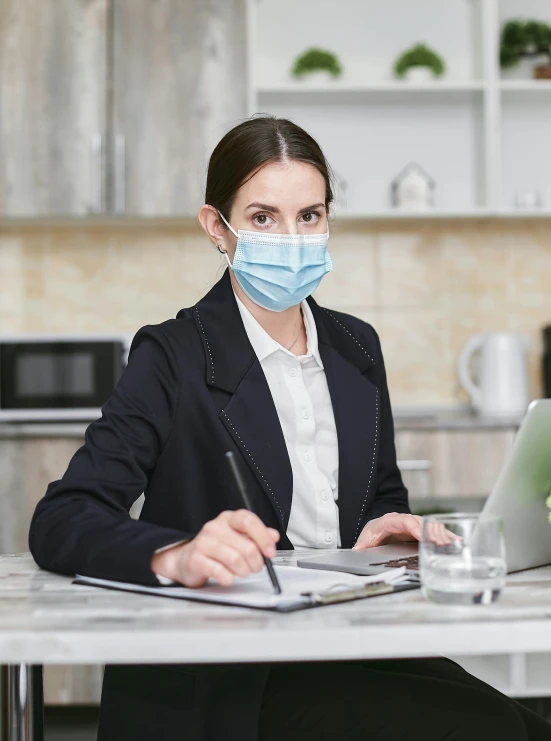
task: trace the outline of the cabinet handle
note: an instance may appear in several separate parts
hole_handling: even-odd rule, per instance
[[[103,209],[103,148],[102,135],[97,132],[91,136],[91,183],[90,212],[96,214],[101,213]]]
[[[124,214],[126,211],[126,141],[125,136],[121,134],[117,134],[115,138],[115,200],[114,209],[116,214]]]
[[[398,467],[403,471],[430,471],[432,468],[432,462],[429,460],[424,460],[421,459],[417,460],[398,460],[397,463]]]

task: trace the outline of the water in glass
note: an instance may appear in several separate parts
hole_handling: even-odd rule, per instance
[[[420,550],[420,569],[423,595],[432,601],[447,604],[488,604],[497,599],[505,584],[506,566],[502,523],[500,517],[463,513],[452,515],[439,515],[424,517]]]

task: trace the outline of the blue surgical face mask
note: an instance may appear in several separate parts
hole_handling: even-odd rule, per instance
[[[222,219],[237,238],[237,244],[232,264],[225,252],[226,259],[244,293],[257,304],[272,311],[279,312],[298,304],[313,292],[318,286],[325,274],[332,269],[332,262],[327,250],[329,232],[318,234],[286,234],[241,230],[235,231],[218,210]]]

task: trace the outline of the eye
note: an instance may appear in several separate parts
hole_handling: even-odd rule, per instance
[[[265,213],[257,213],[252,218],[253,223],[257,226],[264,227],[271,225],[270,222],[274,222],[269,215]]]
[[[305,221],[305,223],[310,224],[317,224],[319,220],[321,215],[318,211],[311,211],[309,212],[305,212],[302,216],[302,217]]]

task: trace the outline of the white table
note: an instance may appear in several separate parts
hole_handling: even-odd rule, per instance
[[[483,656],[496,661],[496,672],[512,656],[511,675],[522,673],[513,658],[524,657],[524,673],[530,671],[543,682],[546,672],[529,660],[551,654],[551,566],[511,575],[500,599],[491,606],[447,607],[426,603],[419,590],[288,614],[283,614],[181,601],[70,584],[71,578],[38,570],[29,554],[0,556],[0,662],[3,666],[6,741],[38,741],[41,709],[32,701],[41,698],[37,674],[43,664],[118,663],[203,663],[387,658],[445,655],[458,660]],[[280,551],[274,562],[293,564],[300,551]]]

